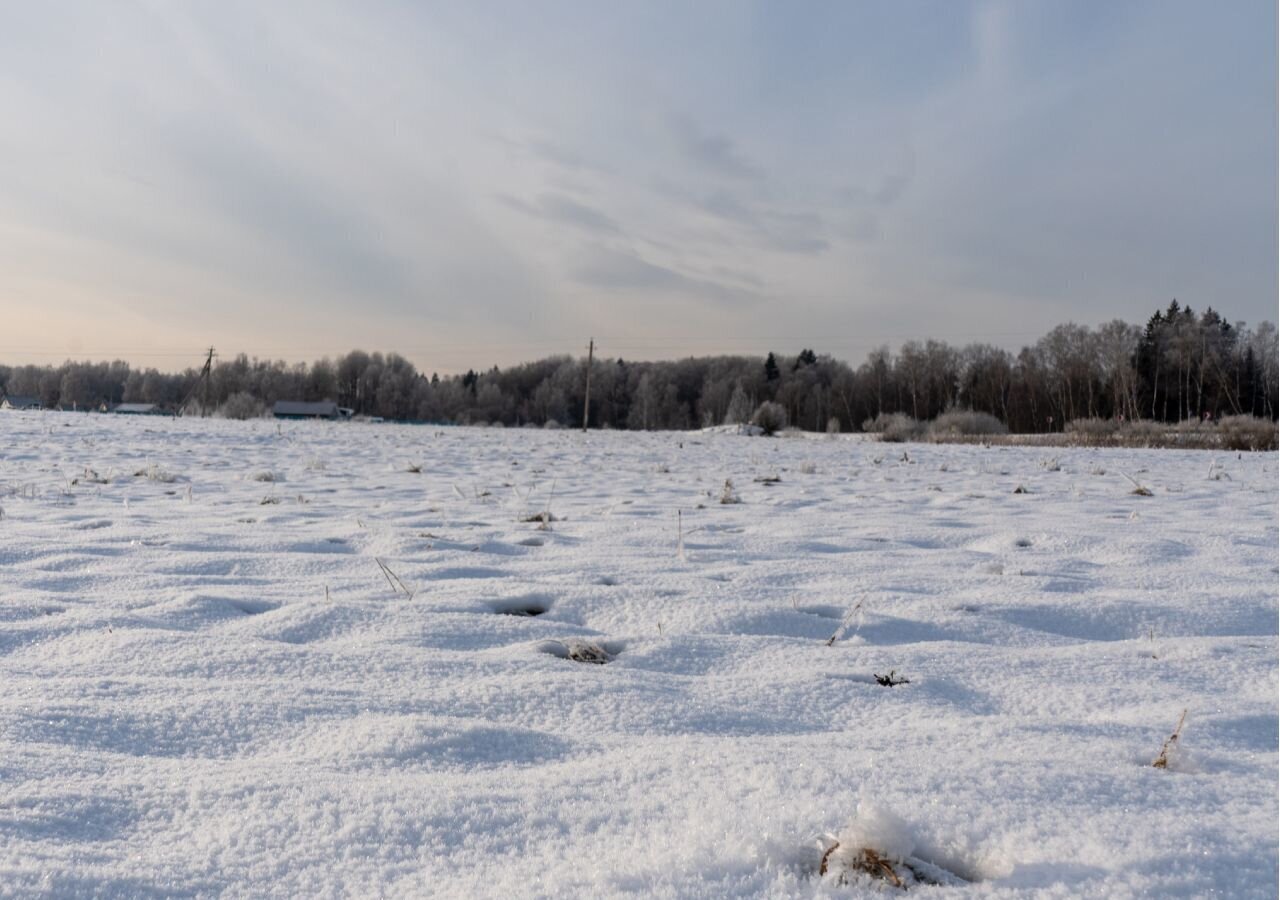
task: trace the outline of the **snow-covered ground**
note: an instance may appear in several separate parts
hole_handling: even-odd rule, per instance
[[[0,413],[0,892],[17,896],[823,896],[897,890],[854,869],[864,846],[954,885],[912,889],[924,896],[1277,896],[1277,455],[874,444],[851,439],[497,430]],[[565,658],[584,640],[614,657],[604,666]],[[1151,765],[1185,708],[1188,718],[1163,770]]]

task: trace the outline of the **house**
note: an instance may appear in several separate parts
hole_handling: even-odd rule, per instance
[[[39,410],[43,408],[39,398],[12,395],[7,395],[0,399],[0,409],[11,410]]]
[[[277,401],[273,407],[273,417],[280,419],[338,419],[341,415],[341,410],[335,402],[331,401],[308,402],[298,401]]]
[[[110,408],[110,412],[117,414],[128,415],[155,415],[164,414],[164,412],[157,404],[143,403],[121,403]]]

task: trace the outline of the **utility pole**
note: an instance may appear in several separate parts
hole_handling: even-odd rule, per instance
[[[211,346],[208,350],[208,354],[202,372],[202,377],[204,384],[202,411],[202,417],[209,416],[209,393],[211,378],[211,368],[215,353],[215,349]]]
[[[582,429],[585,433],[588,426],[591,380],[591,373],[593,357],[594,341],[592,337],[589,343],[589,351],[587,364]]]
[[[197,382],[183,399],[177,410],[178,415],[183,415],[187,405],[195,394],[203,386],[203,400],[202,417],[209,415],[209,391],[212,363],[216,353],[212,345],[208,350],[206,360],[201,370]]]

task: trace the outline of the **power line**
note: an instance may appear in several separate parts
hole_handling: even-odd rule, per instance
[[[800,335],[726,336],[720,334],[676,339],[602,335],[600,340],[616,350],[676,350],[693,346],[752,346],[764,349],[786,345],[824,347],[863,346],[898,340],[970,340],[1043,336],[1043,331],[1013,331],[1009,332],[954,332],[929,334],[923,337],[917,333],[873,334],[860,333],[853,337],[832,340],[831,336]],[[91,355],[102,357],[168,358],[192,356],[193,349],[119,348],[86,349],[50,348],[0,345],[0,353],[70,358]],[[441,352],[474,355],[485,351],[522,349],[536,347],[567,347],[565,341],[556,339],[529,339],[509,342],[469,342],[463,347],[456,341],[427,344],[399,345],[388,350],[402,355]],[[334,347],[243,347],[234,353],[263,358],[278,355],[291,356],[342,355],[364,347],[376,346],[375,342],[356,342],[356,346]]]

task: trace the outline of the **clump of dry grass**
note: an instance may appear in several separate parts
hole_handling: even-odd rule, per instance
[[[883,881],[887,881],[897,887],[905,890],[906,886],[891,862],[874,849],[864,848],[849,855],[848,860],[844,861],[843,870],[838,880],[838,884],[846,884],[846,873],[863,873]],[[820,875],[825,876],[831,868],[831,857],[842,845],[837,841],[826,850],[821,859],[819,871]]]
[[[1133,489],[1130,493],[1133,495],[1148,497],[1153,496],[1153,492],[1147,487],[1139,482],[1134,478],[1126,473],[1120,473],[1134,485]]]

